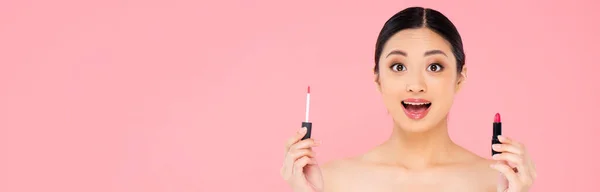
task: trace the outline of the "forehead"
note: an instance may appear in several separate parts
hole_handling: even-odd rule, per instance
[[[398,32],[391,37],[385,45],[383,50],[382,55],[386,54],[393,50],[401,50],[407,53],[409,56],[414,55],[421,55],[425,52],[432,50],[440,50],[444,52],[449,56],[453,56],[451,50],[451,46],[443,37],[431,30],[427,28],[420,28],[418,29],[406,29]]]

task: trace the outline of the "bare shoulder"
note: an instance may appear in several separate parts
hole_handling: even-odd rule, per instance
[[[391,189],[402,190],[438,191],[441,189],[448,191],[461,191],[463,192],[474,191],[480,192],[485,191],[495,191],[500,174],[489,166],[495,161],[486,159],[466,150],[457,150],[452,161],[421,170],[411,170],[401,166],[387,164],[374,161],[372,157],[369,153],[353,157],[333,160],[321,165],[326,192],[341,191],[349,192],[354,191],[390,191]],[[434,186],[430,183],[438,183]]]
[[[325,192],[333,191],[337,191],[348,186],[348,182],[354,179],[362,179],[356,174],[361,168],[365,169],[365,164],[359,160],[359,157],[348,157],[346,158],[333,160],[326,163],[321,166],[325,187]]]
[[[346,158],[333,160],[328,162],[323,165],[322,164],[322,169],[324,173],[324,174],[332,176],[334,176],[342,174],[346,174],[353,171],[365,166],[365,163],[360,160],[360,157],[348,157]]]
[[[472,186],[476,186],[481,189],[485,189],[485,191],[496,191],[496,187],[498,183],[498,179],[500,175],[500,173],[490,167],[490,165],[496,162],[493,160],[484,158],[475,154],[471,152],[468,152],[468,157],[461,166],[458,166],[457,174],[463,175],[465,179],[464,182]]]

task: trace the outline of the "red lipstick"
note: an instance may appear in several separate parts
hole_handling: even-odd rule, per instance
[[[492,144],[501,144],[501,143],[498,138],[498,136],[502,134],[502,127],[501,118],[499,113],[496,113],[493,124],[493,131]],[[501,152],[494,151],[492,148],[492,155],[500,153]]]
[[[310,87],[309,85],[307,89],[306,102],[305,116],[305,120],[306,121],[302,122],[302,127],[304,127],[307,129],[305,134],[302,139],[303,140],[307,139],[311,137],[312,124],[309,120],[310,99]]]

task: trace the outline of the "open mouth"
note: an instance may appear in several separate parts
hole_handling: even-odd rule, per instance
[[[406,113],[412,116],[416,116],[413,118],[423,117],[431,106],[431,102],[427,101],[403,101],[401,102],[404,108]]]
[[[412,112],[424,111],[430,108],[431,106],[431,102],[410,102],[402,101],[402,107],[403,105],[405,109]]]

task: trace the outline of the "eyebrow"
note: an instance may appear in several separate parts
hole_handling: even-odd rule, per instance
[[[439,50],[432,50],[428,51],[423,55],[426,56],[437,54],[441,54],[447,57],[447,56],[443,51]]]
[[[424,56],[434,55],[437,54],[441,54],[447,57],[447,56],[443,51],[439,50],[431,50],[426,52],[425,51]],[[399,50],[392,50],[386,57],[386,58],[390,56],[391,55],[401,55],[406,57],[407,56],[406,52]]]

